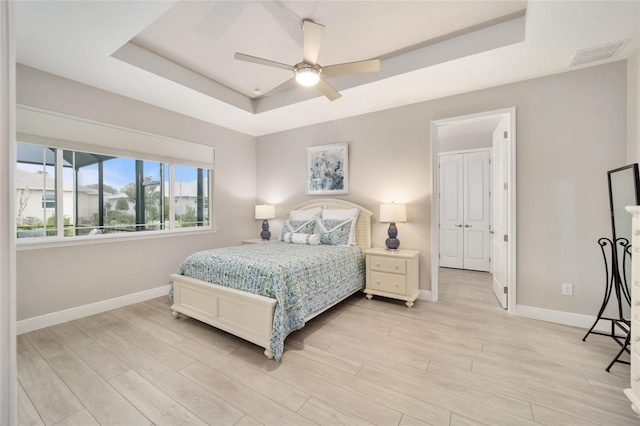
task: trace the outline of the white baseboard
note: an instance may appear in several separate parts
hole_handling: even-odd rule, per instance
[[[545,321],[560,324],[578,327],[589,330],[596,319],[596,316],[586,315],[552,310],[541,308],[522,305],[516,305],[515,315],[533,319]],[[602,320],[599,321],[594,330],[605,332],[610,332],[610,322]]]
[[[111,310],[148,300],[166,295],[168,296],[171,285],[167,285],[136,293],[72,308],[19,321],[16,324],[16,334],[21,334],[55,325],[65,322]]]
[[[432,297],[432,292],[429,290],[422,290],[421,288],[418,298],[419,299],[421,300],[434,301]]]
[[[514,315],[553,323],[577,327],[587,330],[592,326],[596,319],[596,316],[587,315],[572,313],[522,305],[516,305]],[[611,330],[609,321],[600,320],[593,330],[607,333]],[[433,301],[432,292],[428,290],[420,290],[420,294],[418,298],[422,300]]]

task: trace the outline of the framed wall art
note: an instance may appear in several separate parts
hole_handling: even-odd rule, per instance
[[[311,147],[307,148],[307,195],[333,195],[348,194],[348,143],[341,143],[337,144]]]

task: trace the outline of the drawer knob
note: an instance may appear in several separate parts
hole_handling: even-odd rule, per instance
[[[396,288],[400,287],[398,286],[400,285],[396,282],[397,283],[394,283]]]
[[[639,234],[640,236],[640,229],[636,229],[635,231],[634,229],[634,235],[638,236]]]
[[[637,376],[637,375],[633,377],[633,380],[636,382],[640,382],[640,376]]]
[[[640,300],[635,300],[634,303],[635,306],[640,306]]]
[[[379,267],[380,265],[380,263],[378,262],[376,262],[376,266]]]
[[[636,336],[635,338],[634,336],[634,341],[636,342],[640,342],[640,336]]]
[[[400,267],[398,265],[394,265],[395,269],[398,269]]]
[[[380,281],[378,280],[376,280],[376,284],[379,286],[380,285]]]

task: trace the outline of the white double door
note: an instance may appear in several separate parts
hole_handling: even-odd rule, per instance
[[[490,222],[491,203],[490,196],[490,149],[469,152],[445,154],[439,155],[440,211],[440,267],[446,267],[490,272],[490,255],[491,251]]]

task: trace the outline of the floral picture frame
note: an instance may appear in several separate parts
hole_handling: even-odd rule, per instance
[[[348,194],[348,143],[340,143],[335,144],[311,147],[307,148],[307,195],[333,195]]]

